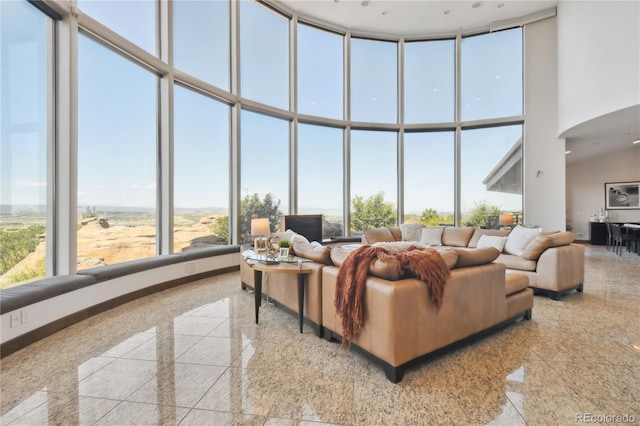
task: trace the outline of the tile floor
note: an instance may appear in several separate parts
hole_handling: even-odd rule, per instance
[[[300,335],[296,318],[273,306],[262,307],[259,326],[253,322],[253,295],[240,291],[239,272],[212,277],[134,301],[81,322],[1,360],[1,425],[151,425],[164,424],[201,425],[254,424],[258,425],[323,424],[352,425],[481,425],[485,424],[528,425],[568,425],[590,420],[629,421],[638,425],[640,417],[640,257],[625,252],[620,258],[602,247],[586,246],[586,275],[583,294],[572,293],[557,301],[536,295],[532,320],[520,322],[470,345],[408,370],[399,385],[388,382],[380,368],[357,354],[315,336],[307,325]]]

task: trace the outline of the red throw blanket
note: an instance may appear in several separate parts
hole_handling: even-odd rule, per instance
[[[444,260],[438,251],[434,249],[411,246],[405,251],[390,253],[383,248],[364,244],[349,255],[340,266],[338,271],[334,302],[337,312],[341,317],[342,327],[343,345],[354,338],[361,330],[364,318],[364,295],[369,268],[378,260],[386,261],[392,258],[397,259],[402,269],[402,274],[416,277],[425,282],[429,289],[432,299],[436,304],[438,311],[442,305],[443,296],[446,282],[450,276],[450,272]]]

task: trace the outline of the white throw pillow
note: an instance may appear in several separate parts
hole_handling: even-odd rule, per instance
[[[494,247],[502,252],[507,241],[508,237],[506,236],[497,236],[481,235],[480,239],[478,240],[477,247],[478,248]]]
[[[424,225],[420,224],[400,224],[400,229],[403,241],[410,241],[419,242],[421,238],[422,232]]]
[[[518,224],[509,234],[504,248],[504,252],[514,255],[521,256],[526,248],[535,238],[541,234],[542,228],[526,228]]]
[[[441,240],[444,227],[428,227],[422,229],[422,232],[420,242],[422,244],[434,246],[442,246]]]

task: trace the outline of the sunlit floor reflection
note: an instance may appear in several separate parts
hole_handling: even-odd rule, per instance
[[[263,305],[258,326],[254,323],[253,296],[241,290],[237,272],[192,282],[124,305],[81,322],[1,360],[1,425],[94,425],[174,424],[187,425],[252,424],[426,425],[441,424],[574,424],[587,413],[593,416],[622,416],[638,424],[640,416],[640,257],[629,255],[619,257],[601,247],[587,246],[585,293],[572,293],[557,301],[536,295],[532,320],[520,322],[469,345],[408,369],[402,382],[392,385],[379,367],[362,356],[316,336],[307,325],[300,335],[296,318],[275,306]]]

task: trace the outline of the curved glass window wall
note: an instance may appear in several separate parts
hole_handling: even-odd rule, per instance
[[[111,258],[112,263],[179,251],[197,245],[247,242],[251,216],[272,217],[272,232],[279,231],[279,214],[325,214],[325,236],[359,234],[365,227],[413,222],[482,226],[492,226],[489,217],[501,212],[521,214],[522,206],[523,30],[519,28],[470,36],[452,34],[450,39],[373,39],[347,30],[325,29],[292,13],[251,1],[188,2],[135,2],[142,10],[122,12],[120,2],[78,1],[79,14],[72,14],[69,2],[49,0],[68,12],[58,24],[72,31],[68,42],[70,69],[59,68],[63,80],[77,75],[78,92],[63,93],[78,113],[69,123],[78,133],[77,140],[70,136],[71,152],[77,151],[77,167],[69,173],[78,212],[55,202],[55,196],[43,203],[43,188],[7,198],[4,188],[17,188],[21,182],[43,183],[45,168],[69,166],[56,161],[49,146],[47,167],[42,127],[53,110],[52,85],[42,78],[55,62],[42,48],[25,62],[5,60],[11,41],[25,35],[42,43],[47,36],[46,17],[26,1],[3,2],[2,214],[22,204],[38,204],[43,210],[55,209],[58,216],[77,216],[80,230],[70,229],[66,240],[78,242],[77,254],[69,257],[66,271],[107,263],[103,252],[87,250],[81,239],[83,221],[96,228],[96,235],[112,235],[120,228],[146,227],[146,239],[133,251]],[[33,102],[23,111],[39,111],[36,131],[30,137],[41,155],[20,157],[27,136],[9,118],[7,102]],[[28,10],[34,23],[20,26],[4,25],[9,7]],[[166,236],[176,228],[200,231],[191,241]],[[41,173],[27,178],[17,173],[15,164],[31,164],[27,168]],[[9,97],[8,84],[24,89],[30,96]],[[34,83],[7,81],[18,76],[35,78]],[[115,252],[112,241],[104,246]]]

